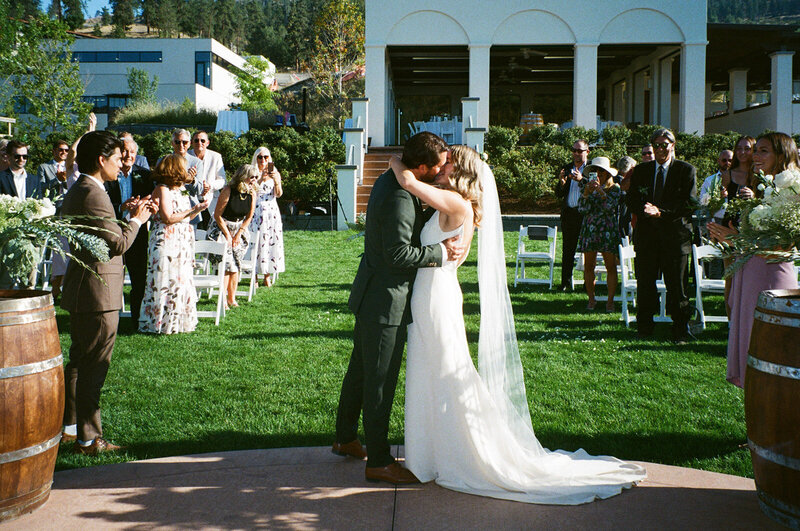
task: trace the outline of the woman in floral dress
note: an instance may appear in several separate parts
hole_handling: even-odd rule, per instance
[[[254,226],[259,232],[259,254],[258,273],[264,276],[263,285],[272,286],[279,273],[285,271],[282,225],[281,216],[277,200],[283,193],[281,182],[281,175],[273,163],[269,149],[265,147],[259,147],[255,152],[252,159],[252,164],[258,167],[260,174],[258,185],[258,194],[254,218]]]
[[[618,214],[622,193],[618,184],[614,183],[613,178],[618,171],[611,167],[607,157],[597,157],[583,169],[584,178],[580,181],[582,192],[577,208],[584,216],[579,236],[578,251],[584,253],[584,281],[588,299],[587,310],[594,310],[596,305],[595,294],[595,272],[597,252],[601,252],[607,269],[608,300],[606,306],[606,312],[614,312],[614,296],[617,284],[616,253],[621,241],[618,224]]]
[[[197,324],[196,300],[197,296],[193,283],[194,249],[195,233],[190,221],[208,207],[208,200],[192,208],[188,194],[183,193],[183,186],[189,179],[184,158],[177,154],[170,154],[159,161],[154,173],[158,185],[151,196],[159,201],[159,211],[152,221],[149,235],[147,280],[140,314],[139,331],[160,334],[170,334],[194,331]]]

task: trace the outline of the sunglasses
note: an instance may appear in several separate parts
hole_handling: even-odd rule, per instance
[[[666,149],[672,144],[669,142],[663,142],[659,143],[654,143],[653,146],[654,148],[659,149]]]
[[[255,158],[257,158],[257,160],[265,160],[271,158],[267,155],[259,155]]]
[[[15,159],[27,160],[29,157],[29,155],[25,154],[14,154],[13,157]]]
[[[208,140],[204,139],[199,139],[197,138],[192,141],[195,143],[199,143],[204,144],[208,142]]]
[[[58,148],[57,151],[60,152],[68,152],[69,150],[69,148]]]
[[[188,145],[190,142],[187,140],[173,140],[173,144],[177,145],[181,144],[182,145]]]
[[[572,150],[570,150],[574,153],[582,153],[588,151],[588,149],[580,149],[572,148]]]

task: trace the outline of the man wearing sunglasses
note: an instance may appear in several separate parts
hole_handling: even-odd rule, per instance
[[[10,165],[8,169],[0,173],[0,194],[9,195],[23,199],[32,197],[37,198],[42,198],[42,188],[37,175],[28,174],[25,168],[29,156],[28,151],[28,146],[22,142],[17,140],[11,140],[6,147],[6,152]]]
[[[556,189],[556,193],[561,202],[561,225],[562,241],[561,290],[569,292],[572,288],[572,278],[574,263],[574,259],[578,242],[583,216],[578,210],[578,203],[581,192],[579,184],[582,179],[582,171],[588,160],[589,149],[587,140],[577,140],[572,147],[572,162],[562,167],[559,174]]]
[[[191,143],[192,147],[187,153],[200,159],[203,163],[203,172],[201,176],[204,183],[208,184],[213,195],[208,209],[201,213],[203,220],[207,223],[213,215],[220,192],[226,183],[226,175],[221,154],[215,151],[208,149],[210,143],[208,135],[205,131],[199,130],[192,135]]]
[[[187,161],[187,169],[189,176],[194,180],[188,184],[184,185],[185,190],[189,193],[190,202],[192,207],[204,202],[205,194],[209,192],[210,186],[203,181],[204,169],[204,164],[202,160],[188,152],[190,145],[190,135],[188,131],[184,129],[174,129],[172,135],[172,143],[173,153],[181,155]],[[198,215],[190,221],[196,229],[201,218]],[[161,159],[158,159],[156,166],[157,166]]]
[[[659,306],[656,282],[662,273],[667,293],[667,310],[672,319],[672,339],[677,343],[683,343],[694,338],[687,327],[691,312],[687,289],[688,256],[691,251],[692,235],[691,217],[696,196],[696,167],[674,157],[675,136],[669,129],[659,129],[652,136],[655,160],[640,164],[635,167],[626,201],[632,213],[638,217],[634,232],[635,266],[637,281],[637,321],[638,335],[643,338],[652,336],[654,329],[653,315],[658,311]]]
[[[56,197],[63,196],[67,190],[66,182],[67,178],[65,163],[69,150],[69,146],[65,140],[59,140],[53,144],[53,159],[40,165],[37,170],[37,175],[41,186],[43,190],[51,199]],[[57,206],[60,206],[61,201],[57,201]]]

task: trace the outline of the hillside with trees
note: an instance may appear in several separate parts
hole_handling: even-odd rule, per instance
[[[793,24],[800,23],[800,0],[708,0],[708,21],[712,23],[738,23],[761,24]]]

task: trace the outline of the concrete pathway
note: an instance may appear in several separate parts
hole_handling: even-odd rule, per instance
[[[257,450],[174,457],[56,472],[50,500],[37,511],[0,526],[0,531],[14,530],[213,529],[367,529],[371,530],[510,529],[761,529],[782,529],[760,513],[753,480],[715,473],[647,463],[648,479],[634,488],[608,500],[570,507],[525,504],[461,494],[429,484],[397,488],[387,484],[374,484],[364,481],[363,462],[334,456],[327,447]]]

